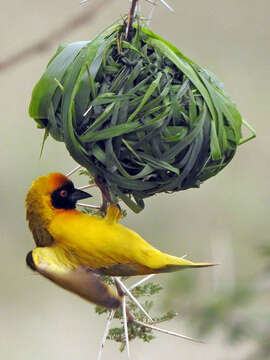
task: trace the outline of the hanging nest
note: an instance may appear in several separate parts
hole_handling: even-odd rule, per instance
[[[149,30],[136,25],[131,28],[128,41],[124,36],[125,26],[116,24],[107,29],[91,41],[83,41],[61,46],[50,61],[43,76],[34,88],[29,112],[31,117],[55,139],[64,142],[71,156],[94,176],[101,178],[107,185],[111,195],[121,199],[137,213],[144,207],[143,199],[161,192],[173,192],[201,186],[200,183],[217,174],[231,161],[239,144],[244,141],[241,135],[242,118],[236,107],[224,92],[222,85],[213,74],[203,69],[187,58],[175,47]]]

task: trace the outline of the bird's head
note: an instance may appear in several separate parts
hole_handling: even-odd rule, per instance
[[[75,188],[73,182],[64,175],[60,173],[49,173],[48,175],[42,176],[35,180],[32,185],[27,195],[26,201],[27,205],[35,201],[39,203],[41,199],[48,199],[51,206],[56,209],[75,209],[77,201],[83,199],[93,196],[88,193]]]

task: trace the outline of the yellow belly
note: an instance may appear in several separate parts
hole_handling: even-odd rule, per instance
[[[82,265],[88,266],[93,269],[101,269],[105,273],[110,272],[110,275],[117,275],[127,271],[126,275],[145,274],[151,273],[155,269],[166,267],[175,258],[161,252],[154,248],[133,231],[119,224],[109,224],[102,218],[95,216],[91,216],[80,213],[74,212],[72,213],[65,213],[59,214],[55,220],[51,223],[49,230],[55,240],[57,245],[64,247],[76,255]],[[129,266],[122,267],[124,264]]]

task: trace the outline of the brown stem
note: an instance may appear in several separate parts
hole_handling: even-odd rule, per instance
[[[101,192],[102,196],[102,200],[101,211],[103,211],[105,214],[106,212],[109,203],[110,205],[112,202],[109,190],[107,185],[101,178],[97,176],[94,180],[95,180],[95,184],[97,185]]]
[[[138,0],[132,0],[132,1],[128,16],[126,28],[125,38],[128,39],[130,29],[134,20],[135,13],[136,7]]]

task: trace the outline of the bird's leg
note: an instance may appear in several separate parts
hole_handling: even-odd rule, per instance
[[[111,204],[107,209],[105,218],[103,219],[109,224],[117,224],[122,217],[122,214],[120,206],[117,204],[118,205],[113,205]]]
[[[97,185],[101,192],[102,196],[102,203],[100,208],[106,215],[106,209],[107,211],[108,204],[112,204],[111,196],[107,185],[101,178],[97,176],[94,180],[95,180],[95,184]]]

